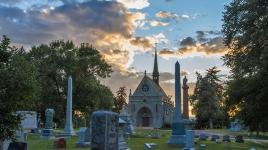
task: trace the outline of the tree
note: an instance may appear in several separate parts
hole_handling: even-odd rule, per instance
[[[38,81],[40,82],[42,90],[41,93],[41,100],[39,106],[40,110],[43,111],[49,107],[54,108],[56,112],[54,120],[62,127],[64,123],[67,92],[67,80],[69,75],[71,75],[73,79],[73,110],[78,111],[88,117],[90,113],[98,109],[111,109],[113,100],[113,95],[110,89],[100,83],[99,78],[109,77],[110,73],[112,72],[111,67],[101,56],[98,50],[87,44],[81,44],[78,48],[70,41],[65,42],[63,41],[54,41],[47,45],[43,44],[39,46],[34,46],[28,55],[32,63],[36,65],[38,69],[39,75]]]
[[[218,74],[219,70],[215,67],[212,68],[207,70],[206,76],[202,77],[201,74],[197,73],[197,80],[196,85],[194,90],[194,94],[190,97],[190,101],[193,106],[192,112],[196,115],[197,123],[197,128],[202,128],[206,127],[213,128],[216,123],[217,126],[221,126],[223,125],[219,122],[222,121],[224,117],[224,113],[222,104],[222,91],[223,89],[219,79]]]
[[[26,53],[23,48],[19,49],[10,46],[10,40],[4,35],[0,45],[0,96],[0,141],[4,141],[6,139],[11,139],[15,140],[14,135],[17,128],[20,123],[21,118],[14,113],[18,110],[25,110],[34,108],[38,99],[39,91],[40,91],[39,86],[37,79],[38,72],[34,65],[30,63],[26,56]]]
[[[260,130],[265,131],[268,129],[266,125],[268,118],[268,114],[267,110],[268,104],[268,36],[268,1],[262,0],[234,0],[227,6],[225,6],[225,11],[223,17],[224,24],[223,22],[224,43],[228,46],[229,50],[227,54],[223,58],[225,65],[229,67],[231,71],[230,80],[228,84],[228,101],[229,111],[235,112],[234,117],[239,118],[244,121],[246,125],[248,125],[251,131],[257,131],[257,135]]]
[[[117,112],[121,112],[119,111],[122,110],[123,106],[127,105],[126,100],[127,96],[126,91],[126,87],[120,87],[118,91],[115,93],[117,94],[115,98],[114,99],[115,110],[113,111]]]

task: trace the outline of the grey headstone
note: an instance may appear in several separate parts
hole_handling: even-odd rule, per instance
[[[186,133],[186,148],[189,149],[193,148],[194,146],[194,131],[192,130],[187,130]]]
[[[2,147],[3,147],[3,150],[7,150],[9,146],[9,145],[11,142],[11,140],[4,140]]]
[[[21,116],[21,125],[23,129],[36,129],[37,127],[38,122],[37,119],[37,112],[35,111],[16,111],[16,115],[17,114]]]
[[[87,132],[89,132],[88,128],[84,127],[80,128],[80,129],[78,133],[78,142],[75,144],[79,147],[86,147],[90,146],[90,138],[89,134],[91,134]]]
[[[119,141],[118,146],[119,146],[118,150],[128,150],[128,148],[124,138],[124,128],[126,124],[126,123],[123,119],[119,118],[118,122],[119,122],[118,137],[118,143]]]
[[[228,135],[224,135],[223,138],[223,142],[231,142],[230,136]]]
[[[107,111],[94,111],[91,117],[91,128],[92,133],[91,144],[91,149],[94,150],[118,150],[118,118],[119,120],[118,114],[113,112]]]
[[[207,140],[208,136],[208,134],[204,133],[200,133],[199,138],[199,140]]]
[[[220,139],[220,136],[218,135],[212,135],[211,137],[211,141],[215,141],[216,143],[216,140]]]

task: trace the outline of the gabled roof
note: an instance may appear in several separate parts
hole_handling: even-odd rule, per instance
[[[167,94],[164,91],[160,86],[161,85],[157,85],[152,79],[145,75],[144,76],[143,78],[136,89],[132,95],[133,96],[146,96],[144,95],[153,96],[162,96],[166,98],[168,98]],[[142,87],[145,83],[146,84],[149,86],[149,90],[148,93],[146,93],[142,91]]]

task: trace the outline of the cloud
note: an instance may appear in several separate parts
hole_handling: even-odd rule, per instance
[[[156,13],[155,16],[156,17],[162,20],[163,21],[169,22],[172,21],[179,21],[187,19],[188,19],[192,18],[190,16],[185,14],[179,15],[175,13],[164,11],[160,11]]]
[[[196,41],[191,37],[187,37],[183,39],[180,41],[180,46],[192,46],[196,45]]]
[[[201,42],[205,42],[209,39],[208,38],[207,36],[214,35],[221,35],[221,32],[219,31],[196,31],[197,36],[196,36],[198,41]]]
[[[130,42],[134,38],[133,34],[137,28],[142,26],[145,19],[145,14],[137,11],[131,12],[121,3],[114,1],[94,1],[78,2],[74,1],[70,2],[64,1],[62,5],[54,7],[46,5],[40,5],[40,9],[34,9],[38,6],[33,5],[31,9],[24,10],[18,7],[15,7],[0,5],[0,23],[1,33],[6,35],[17,45],[37,45],[43,43],[47,43],[53,40],[59,39],[72,40],[77,44],[84,42],[92,44],[103,54],[105,59],[110,63],[118,70],[127,70],[133,61],[135,51],[144,51]],[[123,54],[116,53],[118,49]]]
[[[190,56],[193,56],[197,54],[200,54],[208,56],[213,55],[221,55],[225,54],[228,50],[228,48],[224,45],[223,40],[224,40],[219,31],[198,31],[196,32],[197,36],[197,40],[196,40],[192,37],[187,37],[181,40],[179,44],[180,48],[170,49],[165,48],[159,51],[159,55],[167,59],[176,57],[180,56],[180,57],[192,55]]]
[[[194,52],[197,52],[202,53],[206,55],[220,54],[224,54],[228,49],[227,48],[224,44],[223,41],[223,37],[213,37],[215,38],[208,39],[207,42],[196,44],[197,45],[187,46],[183,47],[178,50],[180,54],[184,55],[187,54]]]
[[[151,39],[149,39],[145,37],[146,38],[142,37],[136,37],[132,39],[131,38],[130,42],[132,45],[141,46],[146,50],[147,50],[152,48],[154,43],[151,43],[153,42],[149,40]]]
[[[142,9],[148,7],[150,4],[148,0],[117,0],[117,2],[119,2],[123,4],[126,8],[133,9]]]
[[[161,26],[165,26],[169,25],[169,23],[155,20],[151,21],[150,20],[150,24],[152,27]]]

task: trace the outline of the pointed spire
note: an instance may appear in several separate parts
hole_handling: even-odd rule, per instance
[[[154,61],[153,76],[153,80],[158,86],[159,84],[159,76],[158,65],[157,56],[157,52],[156,48],[157,42],[155,45],[155,57]]]

